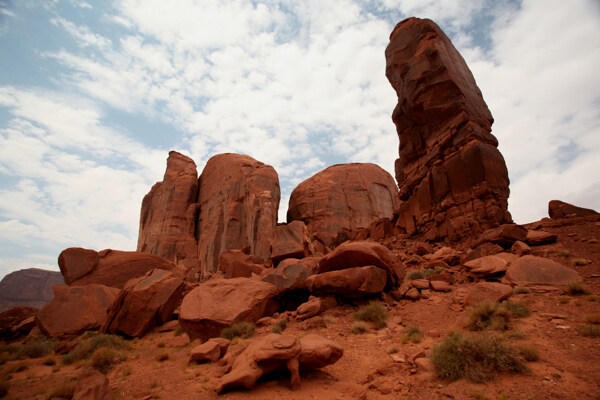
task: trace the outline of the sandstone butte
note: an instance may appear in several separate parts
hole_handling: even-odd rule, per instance
[[[464,60],[441,29],[434,22],[425,19],[409,18],[397,24],[390,36],[390,41],[385,51],[386,61],[386,76],[397,93],[398,101],[392,115],[400,141],[399,156],[394,167],[399,188],[398,226],[410,234],[419,233],[429,240],[441,240],[453,242],[476,235],[488,229],[513,221],[506,207],[509,191],[509,180],[504,160],[497,148],[498,141],[491,133],[493,118],[471,73]]]

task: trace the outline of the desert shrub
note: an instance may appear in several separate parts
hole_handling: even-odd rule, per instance
[[[571,260],[571,263],[575,266],[584,266],[588,264],[588,262],[586,259],[582,258],[575,258]]]
[[[399,351],[398,347],[394,346],[391,346],[387,348],[386,351],[387,354],[394,354],[398,352]]]
[[[255,324],[248,322],[236,322],[233,326],[225,328],[221,332],[221,337],[231,340],[236,337],[247,338],[253,337],[255,332]]]
[[[570,298],[566,296],[559,296],[557,300],[558,300],[560,304],[565,304],[569,302],[570,300]]]
[[[558,255],[562,257],[569,257],[573,254],[570,251],[566,250],[563,250],[559,251]]]
[[[529,309],[527,302],[524,300],[519,300],[518,302],[504,301],[502,304],[511,312],[513,316],[520,317],[525,317],[531,315],[531,311]]]
[[[400,338],[401,342],[404,344],[408,343],[409,341],[415,343],[419,343],[422,341],[423,337],[424,336],[419,327],[415,326],[410,326],[407,330]]]
[[[600,302],[600,295],[591,294],[591,295],[586,296],[586,298],[588,301],[595,302]]]
[[[52,366],[56,364],[56,361],[54,357],[50,356],[47,356],[42,362],[42,364],[48,366]]]
[[[84,340],[93,337],[97,335],[97,332],[95,331],[87,331],[81,336],[81,340]]]
[[[471,397],[475,400],[491,400],[486,394],[485,392],[479,390],[473,389],[470,394],[471,394]]]
[[[467,329],[475,331],[482,330],[489,328],[496,330],[507,330],[509,326],[509,322],[512,314],[505,305],[490,301],[483,301],[478,303],[473,307],[467,310]]]
[[[161,341],[157,343],[157,347],[160,348],[164,348],[166,345],[167,344],[163,341]]]
[[[519,351],[519,352],[523,357],[526,361],[535,361],[539,360],[539,353],[538,348],[532,345],[522,345],[518,347]]]
[[[420,270],[416,270],[406,273],[405,278],[405,280],[423,279],[425,276],[424,272]]]
[[[124,365],[121,369],[121,370],[123,377],[129,376],[132,372],[132,366],[130,365]]]
[[[76,381],[71,379],[63,382],[50,391],[47,396],[47,399],[59,398],[66,399],[72,399],[74,393]]]
[[[10,388],[10,384],[8,382],[4,381],[0,382],[0,398],[2,398],[6,396],[7,395]]]
[[[368,321],[373,323],[377,328],[381,328],[385,327],[387,322],[388,316],[387,312],[385,308],[381,303],[377,302],[370,302],[369,304],[360,308],[354,315],[354,319],[357,321]]]
[[[576,327],[577,332],[581,335],[585,337],[599,337],[600,335],[600,330],[596,327],[592,325],[580,325]]]
[[[524,331],[516,329],[517,330],[510,330],[505,333],[504,336],[507,339],[514,339],[518,340],[519,339],[523,339],[527,338],[527,335]]]
[[[174,336],[179,336],[185,332],[183,328],[179,325],[175,328],[174,332]]]
[[[160,362],[165,361],[169,359],[169,354],[165,352],[162,352],[158,354],[157,353],[156,360]]]
[[[272,332],[275,333],[279,334],[287,328],[287,321],[285,318],[281,318],[283,319],[278,320],[274,327],[272,328]]]
[[[586,295],[590,294],[589,290],[587,288],[584,284],[584,283],[579,281],[576,281],[568,283],[566,292],[571,295]]]
[[[66,365],[72,364],[74,361],[87,359],[98,350],[102,348],[108,348],[120,350],[121,349],[129,349],[131,345],[122,338],[116,335],[106,334],[102,334],[98,335],[95,335],[88,339],[77,344],[77,346],[68,354],[63,357],[62,362]]]
[[[331,324],[336,323],[336,319],[332,316],[330,315],[326,315],[323,317],[325,322]]]
[[[103,347],[95,351],[92,356],[90,362],[91,367],[97,370],[102,373],[106,373],[113,365],[117,364],[120,360],[120,355],[115,349],[107,347]]]
[[[496,373],[520,373],[528,370],[521,360],[517,351],[498,337],[485,336],[465,335],[457,331],[451,333],[439,344],[434,346],[431,357],[432,363],[436,372],[440,378],[454,380],[464,377],[476,383],[480,383],[495,379]]]
[[[436,268],[426,269],[422,271],[424,275],[424,277],[427,277],[439,274],[445,270],[445,268],[441,267]]]
[[[370,329],[369,324],[364,321],[354,321],[351,327],[351,333],[356,334],[360,334],[368,332]]]
[[[531,290],[529,288],[522,286],[515,286],[513,291],[515,295],[516,294],[527,294],[531,293]]]
[[[37,339],[28,342],[19,347],[18,356],[20,358],[39,358],[45,356],[49,354],[53,351],[56,346],[58,342],[52,339]]]
[[[587,323],[594,324],[600,324],[600,314],[589,314],[591,315],[587,315],[584,317],[584,321]]]

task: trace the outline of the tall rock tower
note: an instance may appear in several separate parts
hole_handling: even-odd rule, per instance
[[[505,161],[497,148],[498,141],[491,133],[493,118],[471,73],[464,60],[441,29],[433,22],[427,19],[409,18],[399,23],[390,35],[390,41],[386,49],[386,76],[397,93],[398,101],[392,116],[400,141],[399,156],[394,167],[399,188],[398,226],[410,233],[421,233],[428,239],[452,242],[472,237],[487,229],[512,221],[507,205],[509,182]]]

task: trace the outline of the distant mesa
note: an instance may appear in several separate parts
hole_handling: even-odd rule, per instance
[[[0,282],[0,312],[4,311],[17,306],[26,306],[40,308],[53,298],[52,286],[65,283],[60,272],[46,270],[35,268],[30,268],[13,272],[5,276]]]
[[[563,202],[559,200],[553,200],[549,202],[548,209],[548,213],[551,219],[557,219],[573,217],[584,217],[594,215],[598,215],[598,213],[594,210],[575,206],[571,204]]]

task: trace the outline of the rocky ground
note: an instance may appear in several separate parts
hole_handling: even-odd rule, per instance
[[[189,363],[191,349],[200,344],[199,340],[191,342],[185,333],[176,335],[176,331],[153,332],[140,339],[128,340],[130,348],[121,351],[124,360],[108,369],[109,398],[120,399],[166,398],[197,399],[221,398],[228,399],[383,399],[403,398],[424,399],[443,398],[466,399],[595,399],[600,397],[600,338],[582,336],[576,328],[584,324],[587,316],[600,314],[600,303],[594,295],[600,295],[600,222],[583,218],[544,220],[526,227],[539,228],[558,235],[556,243],[533,247],[532,254],[552,259],[578,272],[592,295],[567,295],[562,289],[513,295],[511,301],[526,300],[531,316],[511,319],[510,330],[490,334],[502,335],[514,346],[530,345],[539,349],[539,360],[525,363],[531,371],[523,374],[504,374],[485,384],[472,383],[464,378],[451,382],[439,379],[428,360],[432,349],[452,328],[464,330],[465,320],[470,305],[461,305],[460,287],[467,287],[473,279],[461,264],[448,268],[457,279],[449,293],[431,292],[428,297],[414,301],[403,299],[398,301],[384,293],[379,299],[388,311],[387,326],[379,330],[372,325],[369,332],[361,334],[352,333],[353,314],[366,300],[345,303],[330,309],[313,319],[298,321],[289,313],[267,320],[257,327],[254,338],[235,340],[231,347],[244,347],[271,332],[273,325],[282,317],[288,317],[287,329],[282,333],[300,338],[309,333],[316,333],[337,342],[344,350],[344,356],[334,364],[301,374],[301,388],[291,390],[289,374],[274,374],[261,378],[253,389],[230,390],[218,395],[215,391],[226,368],[219,362],[203,364]],[[62,365],[60,355],[53,355],[54,366],[47,357],[6,361],[1,368],[2,381],[10,387],[6,399],[48,398],[52,390],[89,368],[87,360],[77,361],[71,365]],[[407,238],[393,241],[394,251],[410,253],[415,242]],[[406,329],[417,326],[424,335],[419,343],[403,340]]]

